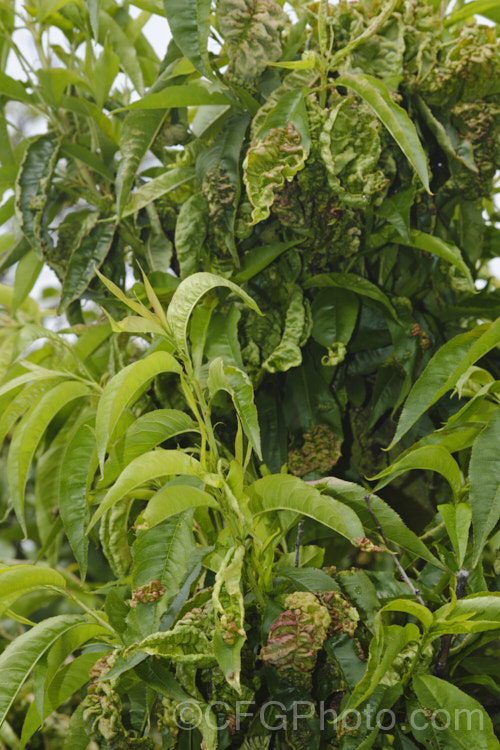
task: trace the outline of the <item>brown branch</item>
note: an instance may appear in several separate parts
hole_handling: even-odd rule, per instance
[[[369,493],[363,496],[364,497],[368,510],[383,540],[388,552],[392,557],[394,562],[398,568],[403,579],[410,589],[419,603],[423,606],[425,606],[425,604],[418,589],[414,585],[401,564],[396,553],[392,551],[389,547],[388,541],[383,530],[378,521],[371,506]]]

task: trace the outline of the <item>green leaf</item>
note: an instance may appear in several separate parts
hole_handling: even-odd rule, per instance
[[[307,591],[311,592],[324,591],[339,591],[339,586],[335,579],[328,575],[324,570],[304,567],[297,568],[293,567],[280,566],[275,569],[275,573],[277,577],[284,577],[292,581],[297,591]]]
[[[459,269],[466,279],[473,288],[473,280],[469,269],[464,261],[461,253],[458,247],[447,242],[438,237],[430,235],[420,231],[412,229],[410,231],[408,240],[394,238],[393,241],[398,244],[403,244],[423,250],[439,257]]]
[[[132,585],[134,589],[149,583],[153,580],[159,580],[165,591],[165,596],[168,602],[178,593],[187,570],[190,556],[195,546],[192,531],[192,512],[188,511],[174,518],[170,518],[151,529],[138,532],[136,540],[132,548],[133,565],[132,570]],[[161,608],[166,609],[165,603],[143,606],[141,613],[136,610],[145,627],[141,631],[153,632],[157,629],[159,618],[162,613]],[[146,606],[151,608],[148,615],[146,611]]]
[[[36,590],[48,587],[56,587],[64,589],[66,586],[66,582],[63,576],[55,570],[46,567],[30,565],[19,565],[13,567],[5,568],[0,570],[0,616],[12,606],[15,601],[26,594]]]
[[[101,4],[101,0],[88,0],[88,6],[90,21],[92,29],[93,35],[96,42],[99,38],[99,16]]]
[[[321,494],[314,488],[306,484],[298,478],[288,475],[280,474],[266,476],[250,485],[247,491],[251,499],[250,508],[254,515],[281,510],[290,510],[309,517],[330,528],[351,541],[364,535],[363,528],[359,519],[355,512],[338,500]]]
[[[446,570],[445,566],[432,554],[425,543],[420,540],[418,536],[407,527],[397,512],[384,501],[375,495],[369,493],[371,507],[387,539],[414,555],[428,561],[440,569]],[[378,530],[368,509],[364,498],[367,493],[366,489],[354,483],[335,478],[328,478],[324,492],[338,499],[353,509],[361,520],[365,528],[372,534],[377,535]]]
[[[207,507],[218,508],[219,506],[214,497],[196,487],[185,484],[177,484],[173,485],[168,485],[154,494],[141,514],[139,523],[145,523],[150,529],[166,519],[187,510],[198,507]]]
[[[67,264],[62,285],[61,298],[58,311],[63,312],[71,302],[80,297],[85,292],[95,275],[96,269],[99,269],[111,248],[115,233],[115,225],[110,223],[99,223],[99,218],[96,214],[91,226],[87,227],[72,250],[71,256]]]
[[[45,719],[84,686],[89,681],[89,671],[95,663],[98,655],[94,652],[78,655],[70,662],[62,667],[59,672],[55,675],[48,685],[44,703],[43,718]],[[29,740],[41,725],[41,719],[34,701],[27,711],[22,730],[20,750],[24,748]],[[89,636],[86,640],[90,639],[91,626],[89,626]],[[91,740],[87,737],[87,742]],[[70,750],[74,750],[74,745]]]
[[[15,312],[22,304],[32,289],[43,267],[43,261],[39,260],[34,250],[30,250],[27,254],[23,256],[17,265],[14,286],[14,291],[12,303],[12,312]]]
[[[99,43],[105,46],[107,37],[109,40],[114,50],[119,56],[122,69],[130,79],[141,96],[144,91],[144,79],[142,70],[137,51],[132,38],[131,39],[111,14],[101,10],[99,13]]]
[[[74,425],[66,441],[62,452],[59,482],[58,481],[59,511],[67,537],[79,566],[82,580],[86,577],[87,563],[88,539],[85,533],[89,519],[87,497],[93,478],[98,466],[95,435],[94,434],[95,410],[84,412]]]
[[[421,621],[424,626],[425,630],[429,630],[433,623],[433,614],[428,608],[418,603],[411,600],[401,599],[396,599],[386,604],[380,611],[380,615],[384,612],[404,612],[415,617]]]
[[[440,445],[421,447],[411,451],[395,461],[376,475],[371,480],[380,479],[374,490],[376,492],[400,475],[413,469],[431,470],[439,473],[446,478],[452,489],[455,499],[459,496],[462,484],[460,468],[447,449]]]
[[[40,243],[40,231],[41,215],[46,202],[48,191],[59,153],[60,140],[53,132],[36,137],[32,140],[25,152],[16,181],[16,213],[22,232],[34,250],[38,258],[42,259],[42,249]]]
[[[122,219],[134,214],[144,208],[150,203],[156,200],[169,192],[175,191],[181,186],[194,179],[195,175],[194,169],[190,167],[179,167],[170,170],[158,177],[151,180],[139,188],[134,192],[130,201],[123,209],[121,216]]]
[[[246,373],[238,368],[224,363],[223,359],[219,357],[211,362],[209,369],[208,386],[212,399],[219,390],[224,390],[231,396],[236,410],[240,418],[243,429],[257,456],[262,460],[260,432],[256,407],[254,401],[254,393],[252,384]]]
[[[130,522],[129,518],[132,505],[134,501],[132,497],[120,503],[115,504],[102,515],[99,530],[99,538],[103,552],[110,565],[113,572],[117,578],[121,578],[126,575],[131,563],[131,557],[129,545],[128,533],[130,526]]]
[[[29,467],[39,443],[47,427],[57,413],[66,405],[89,394],[89,388],[81,382],[69,381],[57,385],[39,399],[16,428],[14,432],[8,455],[7,472],[13,506],[22,529],[26,534],[26,527],[24,517],[24,493]]]
[[[336,86],[344,86],[351,89],[357,94],[369,105],[376,115],[391,134],[406,157],[415,170],[426,190],[430,193],[427,158],[420,142],[415,128],[406,111],[392,100],[389,91],[383,82],[369,75],[360,75],[344,74],[334,81]]]
[[[2,71],[0,71],[0,94],[9,98],[10,99],[28,104],[33,101],[33,96],[27,93],[23,83],[10,77]]]
[[[398,318],[396,311],[387,297],[380,289],[380,288],[363,277],[355,274],[347,273],[331,273],[327,274],[321,274],[308,279],[304,285],[304,288],[323,287],[337,287],[344,290],[349,290],[357,294],[368,297],[378,302],[384,306],[397,322]]]
[[[159,110],[133,112],[127,115],[124,121],[120,138],[120,146],[121,158],[116,179],[116,186],[117,216],[120,218],[136,176],[137,170],[155,139],[165,118],[164,108]],[[157,96],[157,93],[150,96]]]
[[[179,349],[185,351],[187,347],[187,328],[190,316],[194,308],[204,294],[217,287],[227,287],[243,299],[251,309],[260,314],[258,306],[250,296],[234,283],[226,279],[210,273],[201,272],[193,275],[181,282],[174,294],[167,311],[167,321],[171,329]]]
[[[421,705],[432,712],[438,712],[436,722],[439,732],[440,743],[447,748],[462,748],[469,750],[498,750],[498,740],[495,736],[493,726],[490,718],[479,702],[450,683],[432,675],[417,675],[413,679],[413,688]],[[449,726],[446,726],[448,717],[450,719]],[[447,721],[439,721],[440,717]]]
[[[415,423],[421,415],[449,390],[455,386],[459,379],[468,369],[472,365],[497,345],[500,340],[500,318],[493,323],[481,325],[466,333],[460,334],[444,344],[433,357],[413,387],[404,406],[395,435],[389,448],[392,448]]]
[[[457,565],[458,569],[462,568],[464,561],[468,543],[471,520],[471,507],[465,503],[460,503],[456,505],[448,504],[438,505],[437,508],[444,520],[448,535],[453,546],[457,557]]]
[[[492,593],[485,595],[480,593],[469,596],[444,605],[434,612],[434,623],[432,629],[432,634],[435,638],[447,633],[457,634],[466,633],[477,633],[500,629],[500,594]]]
[[[284,252],[291,248],[296,246],[303,241],[298,239],[289,242],[275,243],[268,245],[258,246],[246,252],[241,259],[241,267],[237,274],[232,279],[235,284],[242,284],[254,277],[269,265]]]
[[[222,91],[206,88],[200,85],[187,84],[185,85],[177,85],[166,88],[159,92],[148,94],[141,99],[128,105],[125,109],[130,110],[148,110],[186,107],[191,106],[216,105],[226,105],[231,104],[231,100]]]
[[[144,483],[158,478],[173,475],[185,475],[203,478],[205,473],[200,463],[195,459],[179,450],[172,450],[156,449],[136,458],[125,468],[116,482],[105,495],[99,507],[95,512],[91,520],[88,531],[92,528],[106,510]]]
[[[4,721],[7,714],[28,675],[42,657],[65,633],[82,624],[88,624],[88,620],[80,615],[60,615],[48,618],[37,624],[31,629],[23,633],[8,645],[0,656],[0,724]]]
[[[232,365],[240,369],[244,368],[241,352],[238,334],[238,324],[241,318],[241,313],[236,303],[232,303],[226,311],[216,311],[212,314],[206,334],[205,344],[203,353],[208,361],[221,357],[225,364]],[[193,347],[193,361],[194,359],[194,345]]]
[[[64,743],[63,750],[87,750],[89,744],[90,744],[88,735],[85,730],[85,723],[83,717],[83,703],[80,703],[71,716]]]
[[[314,296],[311,308],[313,319],[312,337],[320,344],[328,348],[336,342],[348,343],[355,328],[359,309],[359,302],[354,293],[345,289],[339,288],[334,294],[328,289],[323,289]]]
[[[489,19],[495,23],[500,23],[500,10],[497,0],[473,0],[473,2],[469,2],[461,8],[452,13],[449,17],[445,19],[444,23],[447,27],[467,20],[473,15],[482,15]]]
[[[99,487],[108,485],[117,478],[120,473],[133,459],[150,450],[165,441],[180,434],[191,432],[199,432],[199,427],[186,413],[173,409],[160,409],[142,415],[132,424],[111,449],[109,456],[104,465],[104,472]]]
[[[212,73],[208,53],[208,39],[210,27],[210,18],[211,0],[190,0],[184,3],[180,3],[175,0],[164,0],[165,13],[173,37],[175,42],[184,55],[202,75],[212,77]]]
[[[181,279],[199,271],[201,251],[207,235],[209,211],[209,205],[202,193],[194,193],[180,207],[175,227],[175,241],[176,255],[179,264]]]
[[[98,404],[96,419],[96,431],[97,453],[102,473],[104,464],[104,459],[108,445],[113,439],[115,430],[122,414],[144,391],[158,374],[167,372],[180,374],[181,370],[179,363],[169,354],[163,351],[157,351],[125,367],[107,383]]]
[[[367,669],[363,678],[356,686],[339,718],[341,719],[345,712],[354,709],[371,694],[379,685],[401,651],[409,644],[413,642],[418,643],[420,639],[420,632],[416,624],[410,623],[403,627],[396,625],[380,628],[371,642]]]
[[[494,415],[473,443],[469,469],[470,485],[470,502],[474,535],[473,567],[476,566],[489,536],[495,527],[500,517],[500,409]]]

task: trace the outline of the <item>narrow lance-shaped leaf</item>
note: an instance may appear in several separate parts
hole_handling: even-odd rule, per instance
[[[330,528],[351,541],[364,536],[363,527],[357,515],[352,509],[335,499],[321,494],[318,490],[306,484],[301,480],[293,476],[280,474],[267,476],[254,482],[247,490],[250,500],[250,509],[255,515],[267,512],[275,512],[279,510],[290,510],[309,517]]]
[[[262,460],[260,432],[258,421],[257,411],[254,401],[254,393],[252,384],[245,372],[231,365],[224,364],[223,360],[219,357],[211,363],[209,371],[208,386],[212,397],[220,390],[226,391],[231,397],[242,424],[243,429],[257,456]]]
[[[62,668],[53,678],[48,686],[44,704],[43,716],[44,720],[87,683],[89,679],[89,671],[96,662],[96,657],[102,655],[90,652],[77,656]],[[33,735],[41,725],[41,720],[34,701],[27,711],[22,731],[20,750],[24,748]],[[89,625],[89,634],[92,629]],[[75,750],[74,745],[70,750]]]
[[[472,330],[455,337],[443,345],[433,357],[411,390],[400,417],[396,433],[389,448],[393,447],[415,423],[421,415],[449,390],[455,386],[459,379],[466,371],[472,365],[497,345],[500,340],[500,318],[493,323],[478,326]]]
[[[130,110],[146,110],[165,109],[175,107],[179,108],[181,107],[211,105],[227,105],[231,104],[231,100],[221,91],[207,88],[201,85],[187,84],[181,84],[167,87],[160,91],[153,92],[148,94],[141,99],[128,105],[125,109]]]
[[[426,156],[418,137],[415,127],[405,110],[395,103],[391,98],[389,91],[383,82],[369,75],[358,75],[344,74],[334,82],[336,86],[344,86],[353,90],[368,104],[393,137],[417,173],[426,190],[430,193],[428,169]]]
[[[195,68],[203,75],[212,76],[211,68],[208,53],[208,39],[210,27],[210,16],[211,0],[189,0],[181,4],[175,0],[164,0],[165,13],[174,40],[183,53],[192,63]]]
[[[199,432],[199,426],[184,412],[173,409],[161,409],[144,414],[136,419],[110,451],[109,457],[104,465],[104,473],[99,486],[104,486],[108,485],[117,478],[122,470],[136,457],[152,449],[161,443],[178,435],[191,432],[195,433]]]
[[[155,493],[140,516],[140,524],[152,528],[166,519],[185,511],[199,507],[206,507],[219,508],[218,504],[214,497],[196,487],[185,484],[172,484],[167,486]]]
[[[473,566],[477,565],[487,540],[500,518],[500,411],[498,410],[473,443],[469,470],[470,482],[470,500],[474,538]]]
[[[55,570],[46,567],[30,565],[20,565],[0,570],[0,615],[10,608],[15,601],[24,595],[33,591],[47,587],[56,587],[64,589],[67,584],[63,576]]]
[[[124,368],[108,382],[99,401],[96,418],[96,437],[98,457],[102,472],[107,447],[113,436],[114,431],[124,410],[135,401],[149,384],[158,374],[168,372],[180,374],[181,370],[179,363],[169,354],[163,351],[157,351],[140,360],[136,361]]]
[[[27,148],[16,181],[16,212],[20,226],[25,236],[33,248],[39,259],[43,258],[40,243],[40,229],[39,225],[41,213],[45,204],[50,183],[57,160],[60,144],[59,138],[53,132],[36,137]]]
[[[440,569],[446,569],[442,562],[431,553],[426,544],[413,532],[407,527],[397,512],[380,498],[370,493],[370,503],[376,518],[389,541],[395,543],[403,549],[431,563]],[[367,490],[359,485],[336,478],[327,478],[324,492],[338,499],[353,509],[361,520],[364,526],[370,533],[377,534],[378,530],[372,517],[368,510],[365,498]],[[322,487],[322,479],[317,483]]]
[[[169,192],[174,191],[181,186],[195,178],[195,173],[193,168],[189,167],[179,167],[166,172],[160,176],[153,179],[143,185],[134,192],[129,203],[123,209],[121,218],[125,218],[136,213],[150,203]]]
[[[0,725],[4,720],[9,710],[24,682],[33,668],[53,644],[64,634],[73,628],[89,621],[81,615],[59,615],[44,620],[19,636],[9,644],[0,656]]]
[[[439,727],[438,735],[444,747],[458,747],[470,750],[498,750],[499,743],[495,735],[492,723],[490,718],[479,702],[449,682],[428,674],[413,677],[413,687],[420,703],[424,708],[433,713],[437,711],[437,717],[442,718],[442,723],[436,718],[434,726]]]
[[[88,538],[85,534],[89,518],[87,495],[94,475],[98,465],[95,436],[93,430],[95,419],[95,409],[90,412],[84,412],[73,428],[64,447],[61,463],[58,492],[59,496],[59,510],[64,526],[67,537],[79,566],[82,579],[85,579],[87,567]]]
[[[304,285],[305,288],[320,287],[336,287],[354,292],[359,295],[368,297],[378,302],[384,306],[397,321],[399,319],[393,306],[388,298],[380,289],[380,288],[363,277],[350,273],[334,273],[321,274],[308,279]]]
[[[210,273],[201,273],[194,274],[180,284],[173,296],[167,311],[167,321],[175,338],[177,345],[181,350],[185,350],[187,345],[187,328],[190,316],[195,306],[204,294],[217,287],[226,287],[241,297],[251,309],[260,314],[258,306],[250,296],[234,283],[226,279]]]
[[[62,284],[61,299],[59,306],[59,312],[63,311],[71,302],[80,297],[85,291],[94,277],[97,269],[102,265],[111,247],[115,232],[115,226],[110,223],[99,222],[97,214],[93,219],[91,226],[86,228],[84,232],[78,239],[77,244],[73,247]]]
[[[462,482],[460,468],[447,449],[437,444],[436,446],[424,446],[405,454],[402,458],[397,460],[376,475],[371,480],[380,479],[375,489],[376,492],[391,481],[407,471],[414,469],[430,470],[440,473],[449,483],[453,491],[454,497],[458,498]]]
[[[396,237],[393,241],[399,244],[406,244],[423,250],[439,257],[459,269],[472,287],[473,281],[470,271],[463,259],[462,255],[458,247],[447,242],[438,237],[427,234],[418,230],[412,229],[409,234],[409,240],[402,240]]]
[[[68,381],[57,385],[42,397],[30,410],[20,423],[15,430],[10,447],[7,464],[7,473],[13,506],[22,529],[26,534],[26,526],[24,516],[24,498],[25,486],[29,467],[42,436],[49,424],[57,413],[67,404],[88,395],[89,391],[87,386],[80,382]]]
[[[162,477],[172,475],[183,475],[203,477],[205,473],[201,465],[198,461],[182,451],[158,449],[149,452],[133,460],[124,470],[116,482],[105,495],[99,507],[94,513],[89,526],[89,530],[92,528],[106,510],[144,483]]]

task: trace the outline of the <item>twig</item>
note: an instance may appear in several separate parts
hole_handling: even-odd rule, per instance
[[[299,565],[300,544],[303,531],[304,519],[301,519],[298,524],[297,535],[295,546],[295,552],[294,567],[298,567]]]
[[[446,634],[441,637],[440,648],[434,672],[434,676],[441,677],[444,675],[452,641],[454,637],[452,634]],[[467,569],[463,568],[456,573],[456,582],[455,593],[457,599],[461,599],[465,595],[466,585],[470,573]]]
[[[364,497],[368,510],[383,540],[388,552],[392,557],[394,562],[398,568],[403,579],[413,593],[418,602],[423,606],[426,606],[421,596],[420,591],[416,588],[404,569],[399,560],[397,554],[390,549],[387,538],[374,513],[370,503],[370,497],[367,493]]]

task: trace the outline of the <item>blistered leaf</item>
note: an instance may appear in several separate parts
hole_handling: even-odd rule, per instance
[[[301,287],[295,286],[292,292],[290,303],[287,310],[285,320],[285,328],[280,342],[267,359],[263,362],[262,367],[269,372],[285,371],[293,367],[299,366],[302,362],[302,354],[300,345],[304,343],[304,333],[307,329],[306,311],[303,298],[303,293]]]
[[[287,91],[270,112],[266,112],[266,116],[259,130],[254,134],[243,163],[244,174],[243,178],[247,189],[247,195],[254,208],[252,215],[252,224],[268,218],[275,197],[275,192],[284,186],[285,180],[291,181],[297,173],[304,168],[310,146],[310,139],[308,121],[302,90]]]
[[[198,271],[200,266],[200,254],[207,234],[209,209],[207,201],[203,195],[196,193],[191,196],[181,206],[177,219],[175,230],[175,244],[176,256],[179,264],[181,277],[184,278]]]
[[[264,71],[269,61],[273,62],[279,59],[281,54],[281,33],[286,23],[286,17],[280,5],[272,0],[219,0],[217,10],[220,31],[226,42],[229,62],[225,77],[228,81],[250,89],[254,88],[260,76]]]
[[[42,248],[40,243],[41,217],[46,202],[52,176],[57,162],[60,144],[60,140],[53,132],[39,136],[31,141],[25,153],[16,181],[16,212],[21,229],[40,260],[42,257]]]
[[[334,82],[338,85],[345,86],[356,92],[371,108],[393,137],[417,173],[426,190],[430,193],[427,159],[417,134],[415,127],[405,110],[392,100],[389,91],[383,82],[369,75],[358,75],[344,74]]]
[[[96,214],[89,226],[85,226],[84,231],[77,237],[75,245],[71,249],[71,255],[68,259],[64,259],[65,275],[62,283],[61,300],[59,306],[59,312],[63,311],[70,303],[81,296],[87,288],[105,259],[111,247],[115,233],[115,226],[111,223],[100,223]]]

